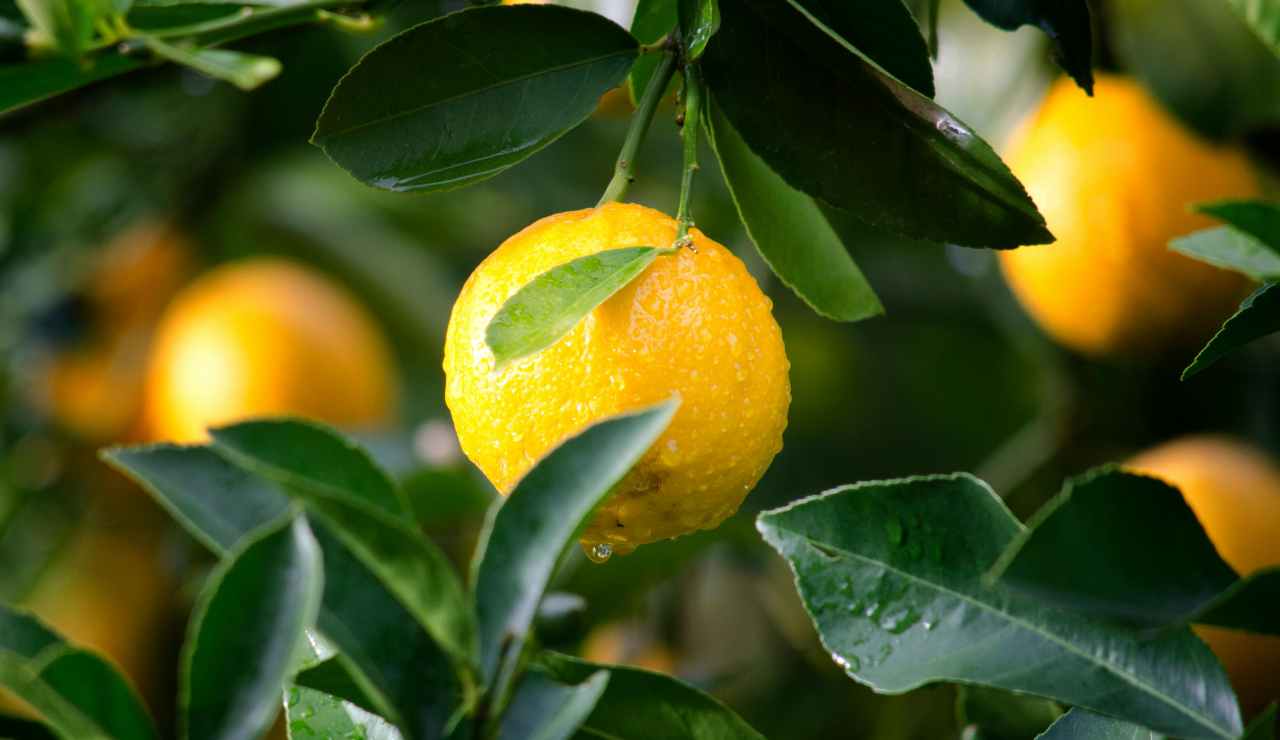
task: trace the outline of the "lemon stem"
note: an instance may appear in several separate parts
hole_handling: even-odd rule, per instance
[[[598,205],[621,200],[625,195],[628,188],[635,178],[635,161],[637,153],[650,126],[659,103],[676,69],[676,56],[673,49],[663,53],[662,59],[647,85],[634,115],[615,166],[614,173]]]
[[[677,223],[676,246],[692,245],[687,233],[693,224],[690,208],[694,176],[699,168],[697,160],[698,138],[703,94],[701,81],[697,65],[689,62],[683,70],[684,84],[684,113],[681,133],[683,144],[683,169],[679,202],[676,219]]]

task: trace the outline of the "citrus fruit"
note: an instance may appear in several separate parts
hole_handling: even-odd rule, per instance
[[[1145,451],[1127,462],[1127,467],[1161,479],[1179,488],[1224,560],[1242,575],[1280,563],[1280,469],[1264,454],[1247,445],[1227,437],[1193,436],[1178,439]],[[1215,627],[1197,626],[1197,631],[1221,659],[1246,710],[1257,711],[1272,699],[1280,698],[1280,638]]]
[[[446,397],[463,451],[501,492],[508,493],[533,464],[560,443],[600,419],[679,396],[682,404],[667,430],[604,503],[583,535],[584,548],[607,544],[613,552],[626,553],[641,544],[715,526],[732,514],[780,450],[790,397],[787,359],[770,303],[737,257],[696,229],[691,231],[693,248],[658,257],[640,276],[595,309],[572,330],[543,351],[511,362],[498,371],[484,330],[497,311],[518,289],[551,267],[604,250],[637,246],[671,246],[676,235],[675,220],[642,205],[609,203],[596,208],[557,214],[541,219],[505,241],[471,275],[456,301],[447,330],[445,351]]]
[[[1235,307],[1248,289],[1247,279],[1169,250],[1169,240],[1216,223],[1191,209],[1194,204],[1224,198],[1257,196],[1260,188],[1243,153],[1201,140],[1171,117],[1139,84],[1123,78],[1100,74],[1091,99],[1065,78],[1055,83],[1042,104],[1015,135],[1007,160],[1044,216],[1058,241],[999,253],[1006,280],[1023,306],[1048,334],[1065,346],[1091,356],[1150,356],[1202,341]]]
[[[593,629],[583,643],[582,652],[584,658],[589,661],[602,664],[631,666],[669,675],[676,675],[677,658],[667,646],[654,639],[644,631],[629,627],[622,623],[609,623]]]
[[[190,442],[207,440],[206,428],[258,416],[299,415],[348,428],[373,427],[389,421],[396,389],[389,345],[370,315],[344,290],[306,267],[278,258],[253,258],[222,266],[199,278],[175,297],[160,322],[148,367],[144,411],[147,434],[151,439]]]

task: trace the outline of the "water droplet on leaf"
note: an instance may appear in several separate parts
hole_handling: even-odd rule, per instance
[[[590,546],[583,544],[584,551],[588,559],[597,564],[603,563],[609,560],[614,552],[612,546],[607,543],[598,543]]]

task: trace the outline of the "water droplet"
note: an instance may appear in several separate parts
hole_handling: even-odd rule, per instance
[[[923,628],[927,631],[931,631],[936,624],[932,621],[927,619],[921,622]]]
[[[895,546],[901,543],[903,536],[903,528],[900,521],[896,518],[886,519],[886,530],[890,543]]]
[[[894,634],[901,634],[919,621],[919,615],[914,609],[908,608],[899,609],[886,613],[880,624],[882,628]]]
[[[609,560],[613,553],[613,547],[607,543],[599,543],[592,545],[588,545],[584,543],[583,548],[588,559],[597,564],[603,563]]]
[[[837,665],[838,665],[847,672],[854,672],[860,669],[860,660],[855,656],[845,656],[838,654],[833,654],[832,656]]]

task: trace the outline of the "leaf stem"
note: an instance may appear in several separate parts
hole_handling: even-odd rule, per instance
[[[688,236],[689,229],[693,224],[690,208],[694,175],[699,168],[697,157],[699,130],[703,96],[703,89],[699,69],[696,63],[688,63],[684,69],[684,99],[685,107],[681,134],[683,142],[683,170],[677,217],[677,229],[676,246],[693,246]]]
[[[658,106],[676,70],[676,54],[669,50],[663,53],[662,59],[650,80],[634,115],[615,166],[614,174],[597,206],[610,202],[620,201],[635,178],[635,159],[639,148],[651,124]]]

